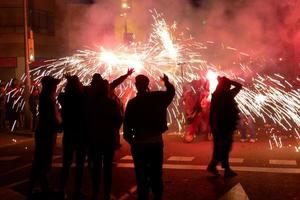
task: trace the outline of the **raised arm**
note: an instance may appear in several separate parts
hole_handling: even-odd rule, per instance
[[[230,84],[234,86],[235,87],[230,90],[232,94],[234,97],[239,93],[242,88],[242,84],[239,83],[235,81],[230,80]]]
[[[110,90],[113,90],[124,81],[126,80],[128,76],[129,76],[134,72],[134,68],[129,68],[126,74],[121,76],[110,83]]]
[[[173,84],[170,83],[168,77],[164,74],[165,75],[161,78],[164,82],[165,86],[167,90],[166,91],[166,95],[165,102],[168,106],[171,103],[175,95],[175,89],[173,85]]]

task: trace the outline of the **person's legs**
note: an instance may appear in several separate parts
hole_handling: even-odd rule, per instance
[[[102,164],[102,160],[103,154],[100,150],[98,151],[96,147],[93,147],[89,155],[91,156],[91,166],[92,184],[92,200],[97,200],[99,196],[101,179]]]
[[[48,175],[52,166],[53,152],[56,136],[53,135],[55,134],[50,134],[54,136],[45,140],[43,147],[45,149],[42,149],[43,155],[41,171],[41,183],[43,194],[44,192],[47,196],[48,195],[49,189],[48,179]]]
[[[238,129],[240,133],[240,140],[241,142],[245,142],[247,139],[247,133],[244,121],[243,122],[243,118],[242,117],[239,121],[238,125]]]
[[[227,140],[223,140],[221,145],[222,151],[220,151],[221,153],[221,162],[222,168],[226,169],[225,170],[230,168],[229,161],[229,154],[231,149],[232,139],[231,141]]]
[[[157,144],[153,144],[151,148],[149,149],[150,165],[150,185],[154,196],[154,200],[160,200],[162,199],[163,191],[163,180],[162,175],[163,177],[163,171],[162,167],[163,163],[163,143],[159,143]]]
[[[232,177],[238,175],[230,168],[229,161],[229,154],[231,150],[232,146],[233,139],[231,138],[227,138],[227,139],[223,141],[223,146],[222,144],[223,148],[222,146],[223,151],[222,158],[221,157],[222,168],[224,168],[224,176],[227,177]]]
[[[64,137],[63,140],[63,163],[60,180],[60,189],[63,191],[66,185],[67,179],[68,181],[70,167],[72,163],[74,150],[74,147],[70,141],[68,141],[68,139]]]
[[[110,147],[105,150],[103,164],[104,162],[104,198],[105,200],[109,200],[110,198],[111,191],[112,179],[112,170],[113,166],[114,148],[112,147]]]
[[[0,109],[0,129],[5,128],[5,110],[4,109]]]
[[[31,129],[32,127],[32,131],[35,131],[36,127],[37,117],[37,113],[34,113],[33,111],[32,116],[32,125]]]
[[[131,151],[134,163],[137,186],[138,200],[147,200],[149,195],[149,188],[148,175],[148,171],[147,167],[148,161],[147,155],[145,153],[145,145],[132,145],[131,147]]]
[[[76,149],[76,170],[75,187],[75,194],[78,193],[78,195],[81,191],[83,175],[84,166],[86,157],[86,148],[83,146],[82,146]]]
[[[219,176],[220,175],[216,167],[218,163],[220,160],[220,152],[221,154],[220,149],[221,151],[220,145],[220,141],[219,141],[215,139],[214,138],[213,147],[213,152],[212,159],[209,164],[207,168],[207,171],[211,173],[216,176]]]
[[[253,118],[252,120],[249,116],[248,121],[248,122],[250,137],[250,142],[255,142],[256,140],[255,123],[254,125]]]

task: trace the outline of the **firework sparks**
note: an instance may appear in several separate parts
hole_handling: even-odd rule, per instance
[[[169,26],[161,16],[155,12],[153,15],[154,20],[153,31],[147,43],[136,43],[129,46],[121,46],[112,50],[107,50],[100,46],[97,50],[80,50],[75,54],[71,56],[49,61],[44,66],[31,70],[32,79],[38,83],[44,75],[50,75],[62,79],[63,75],[67,73],[72,75],[76,74],[85,85],[89,84],[91,77],[94,73],[100,73],[103,77],[111,80],[115,78],[131,67],[135,68],[136,73],[144,73],[155,83],[151,86],[155,89],[161,89],[160,78],[164,72],[175,85],[176,89],[176,96],[172,106],[168,112],[169,122],[173,124],[177,124],[179,130],[181,130],[185,121],[181,116],[180,103],[180,99],[183,92],[182,86],[186,82],[190,82],[201,77],[200,73],[206,72],[206,77],[210,83],[210,93],[213,92],[217,84],[217,74],[224,75],[238,80],[243,81],[243,77],[237,77],[233,74],[227,73],[221,70],[216,70],[216,65],[210,63],[201,56],[201,52],[209,48],[205,44],[210,45],[214,45],[214,41],[206,41],[206,43],[201,43],[193,40],[189,35],[186,39],[184,35],[175,38],[172,32],[177,26]],[[265,122],[274,123],[285,130],[294,129],[296,139],[300,139],[298,131],[300,126],[300,90],[293,88],[293,84],[287,81],[282,75],[278,74],[272,76],[265,76],[257,74],[253,77],[251,82],[244,86],[242,91],[236,97],[240,109],[243,114],[255,119],[261,119]],[[129,81],[117,89],[119,95],[126,103],[133,94],[133,83]],[[252,72],[251,66],[246,63],[239,63],[240,70],[247,73]],[[25,103],[21,98],[16,98],[13,105],[21,110]],[[276,147],[282,146],[282,140],[275,137],[271,140],[276,143]],[[8,94],[8,101],[20,92],[12,90]],[[233,52],[238,52],[236,48],[223,45],[224,50],[229,50]],[[239,54],[243,56],[250,57],[248,53],[240,52]],[[59,90],[61,90],[65,80],[59,84]],[[270,148],[273,148],[271,141],[270,142]],[[299,77],[295,81],[300,82]],[[25,80],[25,75],[21,78]]]

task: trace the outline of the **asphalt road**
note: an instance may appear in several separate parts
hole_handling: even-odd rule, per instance
[[[165,134],[164,175],[164,182],[165,186],[164,199],[171,200],[195,200],[202,199],[206,200],[215,199],[280,199],[284,200],[289,199],[295,200],[300,198],[300,156],[293,147],[271,148],[269,138],[261,138],[255,143],[242,143],[237,140],[234,144],[231,156],[231,164],[233,169],[238,173],[237,177],[226,179],[222,176],[218,178],[211,177],[205,170],[207,165],[210,160],[212,152],[212,143],[209,141],[197,140],[192,143],[184,143],[181,137],[172,133]],[[21,138],[9,144],[2,142],[0,144],[0,200],[20,200],[25,199],[25,195],[34,147],[33,140],[29,138]],[[117,164],[114,169],[113,182],[113,198],[118,199],[127,200],[136,199],[136,187],[133,166],[128,145],[122,140],[123,147],[116,152],[115,160]],[[59,174],[61,165],[61,139],[59,136],[53,163],[53,167],[50,177],[50,181],[54,188],[58,185]],[[84,190],[87,194],[90,194],[90,179],[87,167],[85,171]],[[72,194],[72,187],[74,180],[71,174],[68,186],[68,193]]]

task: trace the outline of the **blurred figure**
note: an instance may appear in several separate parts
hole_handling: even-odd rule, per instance
[[[0,130],[6,128],[5,126],[5,122],[6,106],[6,95],[5,86],[1,81],[0,88]]]
[[[6,114],[9,124],[10,131],[12,132],[14,128],[19,128],[20,126],[20,105],[18,101],[20,99],[19,97],[21,96],[19,84],[17,79],[15,77],[11,82],[10,86],[8,87],[8,91],[7,91],[9,94],[7,98],[8,98],[6,106]]]
[[[35,134],[35,151],[32,166],[29,184],[29,188],[28,199],[32,199],[32,194],[36,181],[40,181],[42,191],[43,199],[47,199],[49,194],[49,187],[47,177],[51,167],[54,147],[57,133],[59,129],[61,119],[59,115],[58,110],[56,103],[56,91],[59,80],[54,78],[50,76],[44,76],[41,81],[42,85],[42,90],[39,99],[39,120]]]
[[[99,198],[102,169],[103,169],[104,195],[104,200],[109,200],[111,192],[112,176],[113,159],[116,146],[116,138],[122,122],[121,112],[117,103],[114,99],[109,98],[109,85],[107,80],[100,79],[99,75],[94,75],[91,85],[87,90],[86,97],[86,125],[88,136],[89,160],[90,160],[92,179],[92,199],[95,200]]]
[[[191,142],[193,141],[197,131],[198,131],[198,126],[200,122],[201,118],[198,116],[200,116],[201,108],[199,102],[198,103],[199,94],[194,92],[191,88],[194,86],[189,85],[185,86],[184,91],[182,97],[182,102],[187,125],[184,137],[184,141],[187,142]]]
[[[86,131],[84,125],[84,99],[83,86],[80,81],[78,77],[74,75],[75,76],[66,76],[67,80],[65,88],[65,92],[59,94],[58,100],[61,106],[61,112],[64,132],[62,141],[63,157],[63,165],[61,173],[60,188],[61,195],[64,197],[66,196],[64,191],[69,175],[70,167],[73,161],[73,157],[75,153],[76,158],[76,162],[75,189],[74,195],[75,199],[81,199],[85,197],[85,196],[81,191],[83,174],[83,170],[86,156],[87,144],[87,138]]]
[[[239,92],[242,88],[242,85],[225,77],[218,77],[218,83],[217,87],[215,91],[212,95],[211,103],[210,116],[210,123],[214,141],[213,156],[211,161],[208,166],[207,170],[216,176],[220,175],[216,167],[216,166],[220,161],[224,170],[224,177],[230,177],[238,175],[229,167],[229,154],[232,146],[233,138],[233,134],[238,124],[239,118],[239,111],[236,102],[234,98]],[[235,86],[232,88],[230,87]]]
[[[149,197],[150,188],[154,196],[154,200],[158,200],[162,199],[163,191],[162,168],[163,160],[163,143],[162,134],[168,129],[167,124],[167,108],[172,101],[175,94],[175,88],[169,81],[166,75],[162,78],[167,89],[166,91],[160,91],[150,92],[148,87],[149,85],[149,78],[143,75],[138,75],[135,79],[135,83],[137,90],[137,96],[130,100],[126,108],[124,122],[124,138],[131,146],[131,151],[134,163],[137,185],[138,200],[147,200]]]
[[[240,118],[240,120],[238,126],[238,127],[240,134],[241,138],[240,139],[241,142],[245,142],[248,141],[247,132],[249,132],[249,137],[250,135],[249,141],[250,143],[254,143],[256,142],[256,138],[255,127],[254,122],[251,116],[247,115],[242,115],[241,113]]]
[[[37,85],[33,85],[33,89],[30,95],[29,100],[29,105],[30,111],[32,115],[32,131],[34,132],[36,129],[36,125],[38,118],[38,112],[39,96],[39,89]]]

